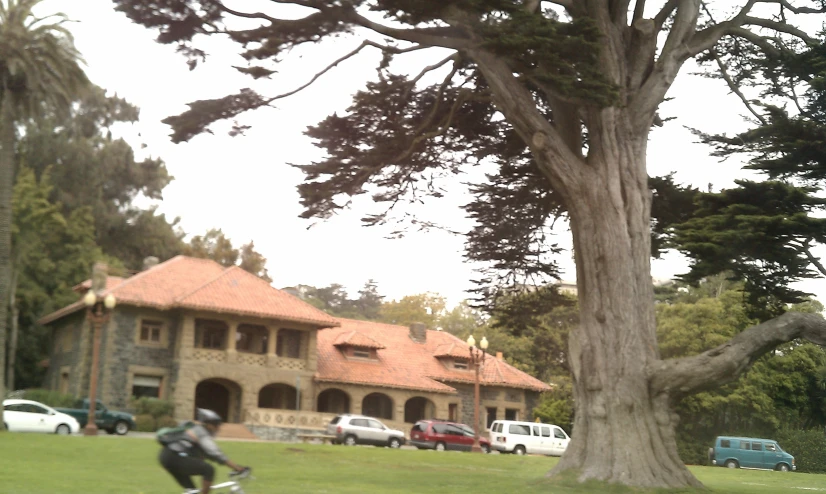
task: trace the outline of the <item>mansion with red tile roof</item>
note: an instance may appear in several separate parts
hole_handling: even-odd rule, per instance
[[[195,407],[212,408],[229,422],[244,423],[261,436],[268,429],[319,429],[336,413],[364,413],[406,430],[419,419],[438,417],[472,424],[474,371],[468,360],[468,344],[448,333],[426,329],[418,323],[408,327],[380,323],[335,318],[238,267],[225,268],[214,261],[178,256],[128,278],[108,277],[104,294],[112,293],[118,302],[108,323],[102,328],[99,374],[99,398],[111,408],[129,408],[131,397],[152,396],[174,401],[176,419],[191,419]],[[91,286],[89,279],[75,287],[79,300],[39,320],[52,328],[53,343],[45,387],[84,397],[88,391],[91,370],[92,336],[81,297]],[[481,371],[481,416],[488,425],[496,418],[529,419],[539,395],[551,387],[504,362],[500,356],[488,356]]]

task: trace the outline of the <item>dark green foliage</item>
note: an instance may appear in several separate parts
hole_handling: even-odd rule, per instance
[[[237,94],[217,99],[195,101],[189,104],[190,109],[183,114],[166,118],[162,122],[171,126],[174,130],[171,136],[172,141],[176,143],[188,141],[193,137],[204,132],[209,132],[208,127],[217,119],[228,119],[247,111],[259,108],[267,104],[266,100],[251,89],[245,88]]]
[[[571,436],[572,432],[574,411],[573,402],[573,390],[571,381],[569,376],[560,375],[554,378],[551,391],[543,393],[538,406],[533,409],[533,419],[539,419],[545,423],[549,423],[560,426]]]
[[[74,396],[67,394],[62,394],[56,391],[43,389],[33,388],[31,389],[26,389],[20,398],[39,402],[51,407],[66,408],[72,408],[77,400]]]
[[[147,415],[156,420],[166,416],[174,416],[174,403],[170,401],[146,397],[141,397],[141,398],[133,400],[132,406],[138,415]]]
[[[255,249],[253,240],[238,249],[234,247],[231,240],[225,236],[222,230],[213,228],[204,235],[198,235],[193,237],[188,244],[183,246],[183,254],[199,258],[211,259],[226,267],[237,266],[259,277],[268,282],[272,282],[266,267],[266,258]]]
[[[364,286],[359,292],[359,297],[355,299],[350,299],[346,290],[342,285],[333,283],[327,287],[318,288],[310,286],[300,285],[290,289],[299,293],[303,300],[333,316],[363,320],[379,320],[384,296],[379,294],[377,283],[371,279],[366,282]]]
[[[752,306],[762,321],[782,312],[785,303],[799,303],[806,294],[788,287],[793,282],[817,276],[807,253],[810,243],[822,243],[826,238],[826,220],[814,217],[813,213],[824,209],[826,201],[813,196],[814,189],[797,187],[783,182],[769,181],[763,182],[737,181],[739,187],[716,193],[704,193],[700,197],[694,217],[676,227],[675,243],[691,260],[691,272],[682,277],[687,281],[696,282],[707,276],[725,271],[731,272],[734,279],[745,279],[745,288]]]
[[[494,52],[512,57],[514,66],[535,82],[549,85],[559,94],[566,98],[576,98],[595,106],[610,106],[618,103],[618,90],[606,78],[598,60],[599,48],[602,41],[601,34],[592,21],[586,18],[577,18],[570,22],[562,22],[533,14],[515,7],[504,20],[485,24],[481,31],[486,46]]]
[[[771,437],[778,442],[783,450],[794,456],[798,472],[805,473],[826,473],[826,432],[823,427],[809,429],[796,429],[782,428]]]
[[[124,140],[111,138],[111,126],[120,123],[131,123],[137,121],[138,109],[121,98],[106,95],[104,89],[96,88],[75,106],[67,118],[52,116],[28,125],[25,136],[21,139],[19,157],[41,177],[48,168],[53,186],[50,201],[60,205],[64,217],[86,206],[93,213],[96,243],[108,254],[119,259],[130,269],[139,270],[145,257],[152,255],[165,259],[180,253],[183,234],[177,226],[178,218],[170,221],[163,215],[157,215],[154,208],[141,209],[131,205],[138,196],[162,200],[162,190],[172,181],[161,159],[149,159],[136,161],[131,147]]]

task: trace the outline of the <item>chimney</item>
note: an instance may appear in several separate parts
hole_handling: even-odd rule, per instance
[[[409,335],[412,340],[418,343],[426,343],[426,332],[427,330],[425,324],[416,322],[410,325],[409,330]]]
[[[500,352],[496,352],[496,359],[500,361],[503,361],[503,352],[499,351]]]
[[[144,259],[143,264],[143,270],[145,271],[150,269],[154,267],[159,264],[159,260],[157,257],[153,256],[149,256]]]

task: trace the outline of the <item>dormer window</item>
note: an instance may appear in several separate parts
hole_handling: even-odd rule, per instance
[[[453,364],[454,369],[461,370],[468,370],[468,362],[466,361],[459,360],[455,360],[454,359]]]
[[[378,361],[378,351],[386,347],[379,342],[364,334],[357,331],[351,331],[339,335],[334,344],[342,353],[346,358],[351,359],[369,360]]]

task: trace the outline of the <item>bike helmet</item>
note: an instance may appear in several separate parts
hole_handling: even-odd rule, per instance
[[[201,422],[206,424],[221,425],[223,419],[217,413],[211,410],[199,408],[197,411],[197,420]]]

